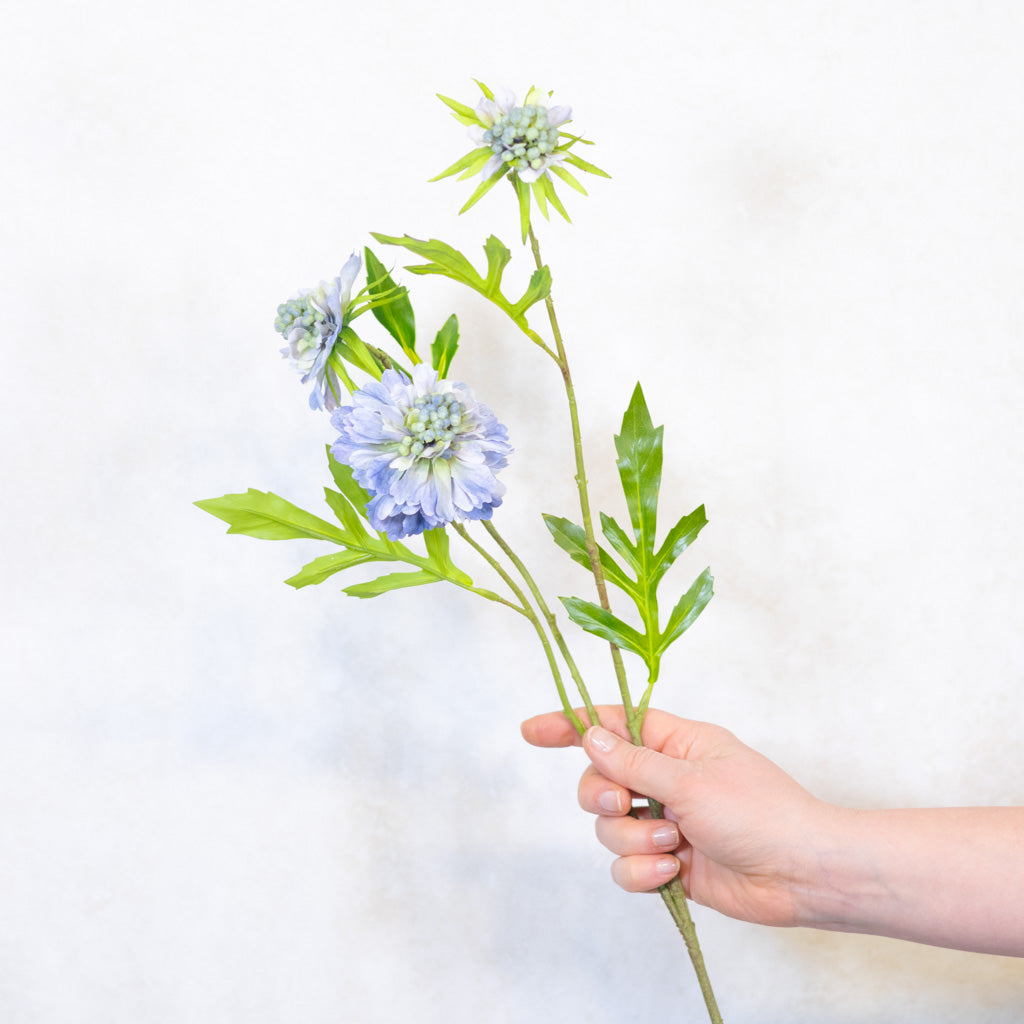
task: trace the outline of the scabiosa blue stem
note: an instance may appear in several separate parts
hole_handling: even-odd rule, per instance
[[[339,407],[338,397],[342,390],[335,372],[329,361],[335,345],[347,321],[351,303],[351,289],[363,263],[358,253],[352,253],[337,277],[328,282],[321,282],[316,288],[303,290],[278,307],[275,328],[289,343],[280,351],[290,362],[293,369],[300,373],[304,384],[314,381],[309,400],[310,408],[333,410]]]
[[[379,382],[373,380],[352,394],[353,405],[335,409],[331,422],[340,434],[331,451],[337,460],[352,467],[354,479],[372,496],[366,510],[372,526],[394,540],[457,521],[489,519],[502,500],[505,487],[496,477],[512,452],[506,429],[487,407],[477,402],[469,387],[443,379],[425,363],[414,366],[411,379],[395,370],[386,370]]]

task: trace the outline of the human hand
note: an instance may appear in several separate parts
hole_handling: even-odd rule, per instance
[[[582,740],[560,711],[539,716],[522,723],[523,737],[533,745],[548,747],[582,745],[591,762],[579,784],[579,801],[583,809],[597,815],[596,830],[600,842],[618,856],[611,869],[616,882],[627,891],[652,891],[678,874],[689,898],[729,916],[761,924],[796,925],[806,923],[807,914],[802,900],[817,872],[817,839],[827,832],[835,808],[814,798],[776,765],[717,726],[682,719],[650,709],[643,726],[644,747],[635,747],[629,740],[622,707],[602,707],[598,709],[604,728],[590,729]],[[665,820],[654,820],[646,810],[639,819],[629,816],[633,796],[652,797],[664,805]]]

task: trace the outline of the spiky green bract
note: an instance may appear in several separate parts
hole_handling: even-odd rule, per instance
[[[479,173],[482,179],[459,213],[466,212],[501,180],[508,177],[515,186],[520,208],[522,240],[526,241],[530,219],[531,196],[546,219],[550,203],[568,222],[569,216],[556,192],[553,175],[584,195],[587,191],[566,166],[608,178],[607,173],[577,156],[571,147],[593,143],[562,128],[571,121],[572,107],[550,104],[552,93],[530,88],[522,105],[518,104],[514,93],[506,89],[494,91],[477,80],[482,95],[475,109],[455,99],[437,94],[456,120],[468,127],[476,146],[431,180],[435,181],[456,174],[462,181]]]
[[[367,526],[365,507],[370,497],[353,479],[351,469],[335,460],[328,451],[329,467],[337,489],[325,488],[325,498],[339,525],[328,522],[271,493],[255,490],[194,502],[198,507],[229,524],[228,533],[244,534],[261,539],[311,539],[327,541],[343,549],[316,558],[285,582],[296,588],[319,584],[345,569],[368,563],[405,563],[415,571],[386,574],[374,580],[352,584],[342,589],[348,595],[363,598],[375,597],[388,591],[417,585],[446,581],[493,600],[500,600],[497,595],[474,586],[470,577],[456,566],[450,557],[448,537],[443,527],[423,533],[425,553],[421,554]]]
[[[445,242],[436,239],[422,240],[407,236],[389,236],[374,232],[373,237],[382,244],[399,246],[426,260],[423,264],[405,266],[406,271],[419,275],[440,275],[454,280],[475,290],[503,310],[522,331],[543,348],[543,341],[529,326],[526,316],[527,310],[550,295],[551,276],[547,265],[534,271],[523,294],[516,300],[509,299],[501,290],[502,279],[505,268],[511,259],[511,251],[495,236],[490,236],[484,245],[487,263],[486,271],[481,275],[466,256]]]
[[[647,666],[649,685],[658,679],[661,658],[668,646],[685,632],[712,598],[713,578],[706,568],[673,608],[663,629],[659,619],[657,589],[666,572],[697,536],[707,522],[703,505],[673,525],[659,547],[656,543],[657,513],[663,454],[663,428],[653,426],[642,391],[638,383],[623,419],[621,431],[615,438],[618,471],[630,519],[632,537],[611,516],[601,514],[602,532],[618,558],[599,544],[598,553],[605,579],[628,595],[639,612],[642,629],[635,628],[593,602],[574,597],[561,599],[571,619],[584,629],[640,656]],[[584,568],[591,569],[583,528],[561,517],[545,515],[545,521],[556,543]]]

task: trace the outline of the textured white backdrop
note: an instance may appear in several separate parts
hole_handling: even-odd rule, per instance
[[[190,502],[253,485],[317,507],[330,431],[276,353],[274,306],[295,289],[331,275],[372,230],[443,237],[472,251],[491,232],[514,242],[515,213],[500,192],[457,220],[467,186],[425,180],[463,152],[466,142],[433,93],[473,99],[472,80],[556,89],[614,180],[566,197],[576,223],[544,225],[542,237],[576,370],[596,505],[618,514],[610,439],[638,375],[666,436],[665,507],[681,513],[705,501],[712,523],[672,578],[681,586],[711,563],[718,596],[668,661],[656,704],[727,725],[824,797],[866,806],[1024,801],[1022,681],[1024,445],[1022,311],[1024,9],[1005,2],[560,3],[536,9],[475,4],[332,3],[74,4],[7,10],[0,90],[3,133],[0,295],[7,338],[2,384],[2,685],[0,707],[0,1019],[11,1024],[368,1024],[407,1020],[463,1022],[701,1020],[697,991],[659,901],[619,893],[574,796],[580,753],[533,751],[518,739],[518,720],[555,704],[528,627],[496,607],[438,587],[357,603],[332,584],[296,593],[280,583],[318,549],[231,537]],[[1024,1013],[1024,964],[864,937],[760,929],[697,910],[707,958],[729,1024],[1018,1021]],[[500,522],[555,594],[586,589],[581,573],[551,547],[536,512],[574,513],[560,384],[545,362],[491,310],[438,280],[409,279],[424,334],[457,308],[467,342],[456,367],[510,427],[517,450]],[[605,650],[582,636],[576,645],[596,692],[613,698]]]

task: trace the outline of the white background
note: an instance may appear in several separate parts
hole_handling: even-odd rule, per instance
[[[372,231],[442,237],[474,253],[492,231],[516,249],[509,280],[527,279],[511,198],[500,190],[459,219],[470,184],[426,181],[469,147],[434,92],[476,102],[473,81],[554,89],[613,181],[588,180],[589,199],[562,189],[575,224],[542,224],[541,235],[577,376],[595,505],[620,515],[610,441],[637,377],[666,432],[665,517],[706,503],[711,524],[668,581],[679,589],[710,563],[718,594],[697,626],[668,656],[656,704],[727,725],[823,797],[860,806],[1015,803],[1024,799],[1021,711],[1024,459],[1022,304],[1024,13],[1016,2],[559,3],[535,7],[385,2],[148,4],[54,2],[34,13],[10,6],[0,67],[2,304],[2,687],[0,704],[0,1019],[9,1024],[220,1024],[701,1020],[698,992],[659,900],[619,893],[575,798],[580,752],[532,750],[517,735],[521,718],[556,705],[529,627],[503,609],[439,586],[362,603],[340,595],[338,581],[296,593],[280,582],[321,549],[232,537],[190,502],[255,486],[319,510],[330,429],[278,355],[274,307],[298,288],[331,276]],[[729,1024],[1018,1021],[1024,1011],[1023,964],[866,937],[762,929],[696,909],[706,955]],[[495,310],[445,281],[407,276],[425,340],[455,310],[464,329],[457,371],[509,426],[516,449],[499,523],[554,594],[587,592],[585,575],[550,545],[538,512],[575,515],[567,430],[558,374]],[[579,634],[575,645],[597,695],[615,699],[604,645]]]

